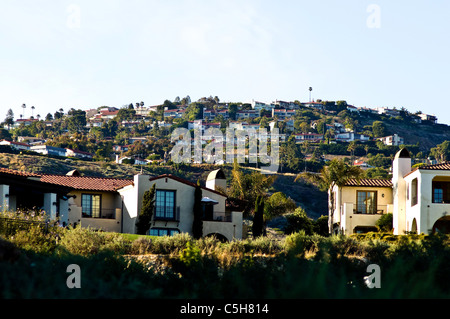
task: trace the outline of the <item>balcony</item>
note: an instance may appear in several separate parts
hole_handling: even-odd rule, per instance
[[[392,205],[379,205],[375,208],[377,209],[373,209],[370,211],[366,212],[362,212],[362,210],[358,210],[353,204],[353,214],[372,215],[381,215],[390,212]]]
[[[164,216],[162,215],[157,215],[156,212],[157,211],[156,206],[153,215],[153,221],[163,221],[167,222],[172,221],[179,222],[180,220],[180,206],[177,206],[175,210],[175,211],[168,213],[170,209],[166,209],[165,212],[166,212]]]
[[[98,212],[94,212],[91,214],[82,213],[82,217],[85,218],[92,218],[111,219],[115,219],[116,217],[116,209],[102,209]]]

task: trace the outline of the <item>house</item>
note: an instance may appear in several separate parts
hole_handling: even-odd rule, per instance
[[[293,135],[295,138],[296,143],[301,143],[305,141],[315,142],[319,142],[324,139],[322,138],[324,137],[323,134],[311,133],[301,133],[297,134],[293,134]]]
[[[330,233],[339,233],[347,235],[354,233],[373,231],[377,230],[375,226],[377,220],[384,214],[393,212],[392,186],[392,182],[388,180],[370,179],[363,179],[359,180],[349,179],[343,187],[339,187],[334,184],[329,192],[329,227]]]
[[[175,176],[167,174],[153,177],[141,174],[135,175],[133,179],[120,179],[82,176],[78,171],[74,170],[65,175],[36,174],[0,168],[0,209],[14,210],[19,209],[36,209],[45,211],[50,219],[59,218],[59,222],[64,225],[73,224],[78,224],[82,227],[90,227],[106,231],[136,234],[136,222],[142,206],[144,193],[156,184],[155,207],[149,233],[155,236],[171,235],[182,232],[192,234],[194,195],[197,184]],[[226,188],[226,177],[221,169],[210,172],[205,186],[200,186],[202,193],[201,205],[203,212],[203,236],[214,235],[224,240],[243,239],[243,228],[242,211],[237,211],[235,205],[228,205],[228,198],[221,191]]]
[[[76,150],[70,149],[66,149],[65,157],[73,157],[88,160],[92,160],[93,158],[93,154],[90,154],[92,153]]]
[[[260,117],[260,110],[255,109],[253,110],[245,110],[237,111],[236,114],[236,118],[239,119],[251,119]]]
[[[295,116],[296,112],[296,110],[286,109],[272,109],[272,117],[276,117],[275,116],[279,119],[286,119]]]
[[[41,154],[48,155],[58,156],[65,157],[66,155],[66,149],[62,148],[45,145],[41,144],[43,145],[35,145],[30,147],[30,150]]]
[[[358,134],[353,132],[347,132],[343,133],[340,133],[335,135],[336,141],[345,142],[350,142],[354,141],[359,140],[362,142],[369,141],[370,139],[371,138],[367,136],[362,134]]]
[[[395,134],[393,135],[388,136],[380,138],[377,139],[383,142],[383,144],[393,146],[398,146],[404,144],[404,140],[403,137],[398,136],[398,134]]]
[[[395,155],[392,166],[392,180],[373,179],[353,180],[348,180],[346,184],[340,188],[334,185],[329,190],[329,226],[330,232],[335,233],[351,234],[357,232],[363,232],[375,229],[375,222],[384,214],[393,213],[393,234],[398,235],[410,232],[428,234],[437,232],[450,233],[450,162],[436,164],[424,165],[412,169],[410,152],[404,147]]]
[[[432,115],[420,113],[419,115],[418,113],[418,115],[423,123],[423,121],[426,121],[436,124],[438,120],[436,116],[434,115]]]

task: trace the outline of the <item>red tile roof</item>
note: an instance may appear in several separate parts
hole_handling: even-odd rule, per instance
[[[428,170],[450,170],[450,162],[443,162],[445,163],[435,164],[419,166],[418,169],[423,170],[421,169]]]
[[[443,162],[445,163],[433,164],[419,166],[415,168],[405,175],[404,177],[406,177],[414,172],[418,170],[450,170],[450,162]]]
[[[391,187],[393,186],[391,180],[377,179],[358,179],[360,180],[354,179],[350,179],[346,182],[345,186],[367,187]]]
[[[40,177],[41,175],[33,173],[22,171],[14,170],[6,168],[0,168],[0,173],[12,175],[27,177]]]
[[[47,183],[63,186],[78,190],[104,191],[113,192],[119,189],[129,185],[133,185],[133,180],[129,179],[123,179],[105,178],[77,176],[55,175],[41,175],[41,181]]]

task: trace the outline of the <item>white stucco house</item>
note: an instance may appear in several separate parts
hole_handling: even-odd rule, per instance
[[[450,162],[430,165],[423,165],[412,169],[410,153],[405,148],[397,152],[392,165],[392,180],[373,179],[349,180],[343,187],[331,186],[329,193],[329,227],[330,233],[336,233],[349,234],[374,230],[376,221],[384,214],[393,213],[393,233],[398,236],[409,232],[430,234],[435,232],[450,233]]]

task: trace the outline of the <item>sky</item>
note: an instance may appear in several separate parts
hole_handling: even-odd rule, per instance
[[[253,99],[264,102],[279,100],[305,102],[309,100],[308,88],[312,86],[311,98],[334,101],[342,100],[359,107],[395,107],[437,115],[439,123],[450,125],[450,105],[446,97],[450,87],[450,0],[421,1],[347,0],[292,1],[242,0],[78,0],[0,0],[0,122],[10,107],[17,118],[23,113],[28,119],[34,106],[33,116],[52,113],[61,108],[90,109],[105,105],[118,107],[142,101],[149,106],[189,95],[193,102],[204,96],[218,96],[222,102],[249,102]]]

